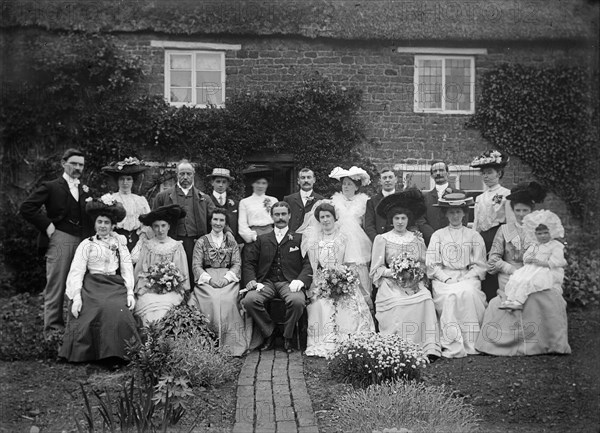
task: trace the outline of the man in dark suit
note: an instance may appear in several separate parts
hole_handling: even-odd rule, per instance
[[[244,270],[243,274],[245,287],[247,294],[241,303],[261,331],[265,341],[260,350],[270,350],[273,346],[274,338],[273,333],[275,326],[264,306],[266,302],[278,296],[286,303],[286,318],[284,330],[284,348],[289,353],[293,352],[294,348],[292,339],[295,325],[302,315],[305,308],[306,298],[305,292],[309,287],[312,281],[312,268],[307,254],[303,257],[300,249],[302,236],[289,230],[290,208],[286,202],[276,202],[271,209],[271,215],[274,221],[275,228],[272,232],[258,236],[256,241],[248,245],[243,266]]]
[[[387,220],[381,216],[376,212],[376,207],[383,198],[396,192],[396,186],[397,178],[393,170],[389,169],[384,169],[381,173],[380,177],[381,191],[367,201],[365,216],[365,231],[373,243],[376,235],[384,233],[392,229],[391,224],[388,224]]]
[[[153,209],[166,205],[174,204],[178,204],[185,210],[186,216],[178,221],[176,225],[171,226],[169,232],[169,236],[176,240],[181,240],[187,256],[189,274],[191,279],[193,270],[192,263],[194,246],[197,239],[211,231],[209,216],[211,212],[215,209],[212,199],[207,195],[195,188],[194,183],[195,170],[191,163],[186,160],[181,160],[177,166],[176,172],[178,181],[176,185],[158,193],[154,200]],[[194,282],[200,276],[194,276]]]
[[[422,232],[426,245],[428,245],[431,237],[434,232],[439,229],[448,226],[449,223],[447,219],[437,206],[433,206],[438,203],[438,199],[449,189],[449,169],[447,164],[441,160],[433,163],[430,169],[431,176],[435,183],[435,187],[430,191],[423,193],[427,210],[425,216],[425,221],[421,220],[421,224],[419,224],[419,230]]]
[[[289,229],[294,232],[303,224],[305,215],[311,211],[316,201],[324,199],[324,197],[314,192],[313,187],[316,179],[313,171],[307,168],[302,168],[299,173],[297,182],[301,189],[299,192],[284,197],[284,201],[290,205],[291,212],[291,216],[289,224]]]
[[[228,195],[228,189],[233,178],[230,173],[230,170],[223,168],[214,168],[211,174],[207,176],[211,179],[211,184],[213,188],[213,191],[210,197],[212,200],[216,208],[222,209],[226,212],[228,220],[228,225],[238,244],[244,244],[244,240],[239,236],[238,229],[238,207],[239,203]]]
[[[73,257],[77,247],[83,238],[92,234],[93,222],[90,221],[85,212],[85,201],[88,196],[89,188],[85,185],[81,185],[80,181],[85,161],[84,155],[79,149],[66,149],[61,161],[64,171],[61,177],[51,181],[45,182],[30,195],[21,205],[20,212],[24,219],[33,224],[40,232],[37,245],[46,253],[46,271],[47,281],[44,293],[44,334],[48,337],[48,333],[53,330],[64,330],[63,306],[66,281]],[[43,205],[46,210],[45,214],[40,211]]]

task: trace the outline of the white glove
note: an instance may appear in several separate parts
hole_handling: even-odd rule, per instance
[[[71,309],[72,315],[77,319],[82,308],[82,300],[80,295],[76,295],[73,299],[73,301]]]
[[[54,224],[52,223],[50,223],[46,229],[46,233],[48,238],[51,238],[55,231],[56,230]]]
[[[294,293],[299,291],[304,287],[304,283],[300,280],[292,280],[289,285],[290,291]]]
[[[129,309],[129,310],[133,311],[136,301],[135,303],[135,298],[133,294],[128,294],[127,297],[127,306]]]

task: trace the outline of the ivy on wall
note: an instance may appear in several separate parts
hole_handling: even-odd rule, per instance
[[[467,123],[467,127],[478,129],[483,137],[496,147],[518,157],[532,168],[532,173],[566,202],[572,215],[586,222],[594,222],[598,207],[598,162],[600,158],[597,123],[598,115],[597,101],[593,101],[594,78],[590,72],[581,68],[539,68],[520,65],[506,65],[485,74],[482,79],[481,93],[476,114]]]

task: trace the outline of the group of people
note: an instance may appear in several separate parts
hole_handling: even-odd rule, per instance
[[[103,171],[114,179],[118,191],[93,200],[80,180],[86,160],[83,152],[69,148],[62,157],[64,172],[60,178],[42,184],[21,206],[21,215],[40,229],[40,245],[46,249],[47,284],[45,289],[44,333],[63,329],[64,293],[70,299],[70,314],[59,355],[72,362],[124,358],[125,341],[139,338],[137,328],[162,319],[169,309],[184,302],[206,314],[217,332],[220,344],[237,357],[256,348],[273,349],[276,325],[269,314],[269,302],[279,297],[285,305],[284,350],[295,351],[294,330],[306,308],[308,319],[306,355],[329,357],[338,343],[351,334],[365,332],[398,333],[420,345],[428,357],[460,357],[481,352],[496,355],[528,355],[544,353],[570,353],[567,337],[566,307],[561,287],[565,263],[562,244],[554,239],[565,236],[559,218],[550,211],[533,211],[546,194],[538,183],[521,184],[511,191],[499,185],[509,157],[497,151],[487,151],[470,164],[480,169],[486,190],[475,199],[449,185],[449,166],[441,161],[431,164],[431,175],[436,187],[425,193],[415,189],[396,190],[397,179],[393,170],[381,171],[381,191],[371,198],[360,190],[371,182],[368,173],[359,167],[335,168],[329,176],[340,181],[340,191],[327,200],[313,190],[316,180],[313,171],[303,167],[298,176],[300,191],[280,199],[267,195],[271,174],[265,167],[251,167],[243,172],[254,193],[238,202],[229,194],[232,175],[226,168],[215,168],[209,176],[213,191],[205,195],[194,184],[194,166],[184,159],[176,167],[177,184],[158,193],[151,208],[145,197],[131,193],[134,182],[147,167],[135,157],[104,166]],[[323,295],[315,283],[322,271],[343,265],[350,267],[356,279],[352,292],[337,300]],[[403,259],[417,278],[400,278],[397,267]],[[474,203],[474,228],[468,228],[466,218]]]

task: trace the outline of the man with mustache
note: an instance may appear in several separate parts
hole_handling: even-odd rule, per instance
[[[61,160],[63,171],[62,176],[54,180],[42,183],[21,205],[20,214],[40,231],[38,246],[41,251],[45,252],[47,281],[44,291],[44,334],[47,339],[51,331],[64,331],[63,307],[67,276],[77,247],[83,238],[91,235],[93,225],[85,212],[86,198],[88,198],[88,187],[79,183],[84,168],[85,160],[83,152],[77,149],[70,148],[65,151]],[[45,214],[41,212],[41,206],[45,207]]]
[[[383,169],[380,174],[380,184],[382,188],[381,191],[372,197],[367,202],[365,216],[365,231],[373,243],[376,236],[387,232],[392,229],[392,225],[387,222],[386,218],[383,217],[376,213],[375,209],[379,203],[383,198],[396,192],[396,187],[397,179],[396,175],[392,169]]]
[[[436,161],[431,164],[430,172],[435,184],[434,188],[430,191],[423,194],[427,210],[425,216],[425,220],[419,224],[419,229],[423,235],[426,245],[428,245],[431,237],[434,232],[439,229],[448,226],[449,222],[442,212],[440,212],[440,208],[435,206],[438,202],[438,199],[442,197],[445,192],[451,189],[448,182],[449,176],[449,169],[447,164],[442,161]]]
[[[313,171],[308,168],[304,168],[299,171],[297,183],[300,187],[300,191],[284,197],[284,201],[290,205],[291,211],[291,215],[289,225],[290,231],[296,231],[304,222],[305,215],[311,211],[314,205],[318,200],[322,200],[324,197],[314,192],[313,189],[316,179]]]

